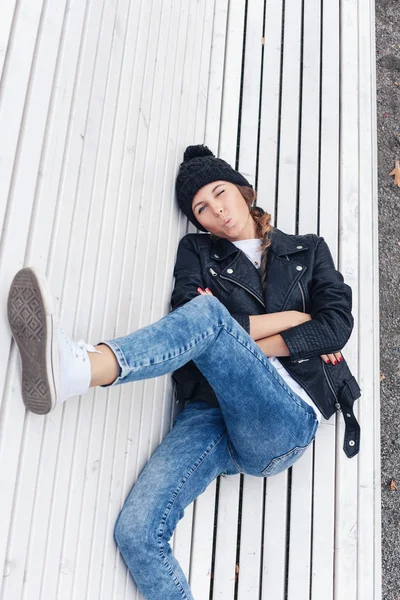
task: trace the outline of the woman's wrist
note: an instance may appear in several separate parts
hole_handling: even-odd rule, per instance
[[[259,347],[268,358],[272,356],[290,356],[290,352],[285,342],[280,334],[277,334],[272,336],[257,340],[256,342]]]
[[[250,321],[250,336],[254,341],[273,336],[294,326],[295,326],[294,313],[297,311],[293,311],[283,311],[274,313],[259,315],[250,315],[249,319]]]

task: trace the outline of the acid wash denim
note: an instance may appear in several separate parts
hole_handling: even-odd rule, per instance
[[[173,371],[192,360],[207,379],[217,395],[220,407],[213,407],[204,401],[189,402],[175,420],[172,428],[143,469],[132,488],[116,521],[114,532],[115,540],[137,586],[146,600],[194,600],[186,578],[168,543],[186,507],[198,497],[217,476],[244,473],[260,477],[275,475],[287,469],[299,459],[314,438],[318,425],[315,410],[291,390],[256,343],[215,296],[200,295],[154,323],[126,336],[101,343],[108,345],[116,355],[120,368],[118,378],[109,386],[160,376]]]

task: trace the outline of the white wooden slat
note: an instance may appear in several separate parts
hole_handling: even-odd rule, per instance
[[[321,81],[321,122],[320,175],[320,212],[319,217],[320,227],[318,233],[324,237],[330,249],[334,262],[338,266],[339,179],[340,163],[340,123],[339,119],[340,101],[340,14],[339,7],[334,3],[324,7],[321,15],[323,28],[322,39],[322,59],[323,69]]]
[[[199,73],[195,69],[199,67],[200,49],[196,45],[201,43],[203,24],[198,10],[202,8],[203,2],[200,7],[198,2],[195,7],[191,6],[189,21],[189,29],[187,35],[187,48],[189,51],[185,60],[185,72],[187,68],[188,76],[184,77],[182,84],[182,91],[186,90],[189,96],[189,109],[187,113],[187,118],[184,123],[183,132],[184,138],[188,146],[193,143],[193,136],[195,135],[197,118],[196,109],[198,101],[199,85]]]
[[[359,175],[358,170],[360,148],[359,144],[358,97],[359,90],[358,71],[358,17],[357,4],[351,0],[341,4],[341,56],[345,57],[341,64],[341,98],[346,99],[342,104],[340,115],[340,137],[341,141],[340,164],[340,193],[339,268],[353,292],[353,313],[356,317],[352,334],[345,351],[354,376],[358,378],[357,360],[359,348],[358,343],[359,321],[359,238],[360,234],[358,218],[359,197]],[[342,448],[344,436],[344,423],[341,415],[337,432],[336,514],[335,519],[335,574],[334,599],[357,598],[357,524],[358,502],[358,467],[359,455],[350,460],[345,455]],[[358,418],[360,401],[354,404],[354,415]]]
[[[17,18],[16,11],[17,2],[9,0],[8,2],[3,4],[1,8],[2,17],[0,23],[0,87],[3,73],[12,30],[13,20]]]
[[[318,233],[324,237],[329,247],[336,266],[338,265],[338,246],[339,146],[339,50],[340,18],[338,5],[334,3],[324,4],[321,14],[322,24],[322,38],[321,113],[320,175],[319,179],[320,193],[319,221],[320,225]],[[314,491],[312,557],[312,600],[317,600],[322,597],[329,599],[333,598],[334,558],[335,479],[336,419],[334,415],[328,422],[322,417],[315,441]],[[346,350],[342,350],[347,360]]]
[[[285,596],[286,574],[285,575],[286,561],[287,521],[287,515],[288,505],[287,501],[288,483],[288,471],[285,471],[275,476],[267,478],[266,483],[264,534],[263,545],[264,545],[262,583],[262,593],[261,600],[268,600],[271,598],[278,600],[284,600]]]
[[[378,172],[376,114],[375,11],[375,2],[369,2],[368,10],[359,15],[360,33],[359,57],[360,69],[360,145],[364,150],[360,158],[360,198],[369,199],[369,203],[364,200],[360,206],[360,253],[370,259],[360,264],[360,284],[363,288],[360,297],[360,349],[367,344],[373,349],[371,354],[372,362],[360,360],[359,368],[362,389],[370,389],[370,400],[366,399],[359,405],[359,414],[367,434],[362,437],[363,452],[359,460],[359,517],[358,598],[381,600],[382,596],[381,582],[382,576],[381,557],[381,490],[380,403],[379,324],[379,261],[378,238]]]
[[[314,458],[314,489],[312,549],[312,579],[311,600],[317,600],[321,598],[332,599],[334,582],[334,551],[335,477],[335,417],[328,421],[322,418],[319,426],[314,444],[315,449]]]
[[[240,474],[220,478],[220,483],[218,505],[217,532],[216,536],[213,587],[213,599],[229,600],[234,597],[236,570],[236,553],[237,531],[239,511],[239,498]]]
[[[227,25],[228,0],[215,0],[215,4],[213,28],[208,95],[207,116],[205,126],[205,144],[208,145],[216,156],[218,152],[218,148],[222,103],[225,48]]]
[[[10,574],[5,578],[2,590],[2,598],[20,598],[22,594],[24,567],[24,563],[23,559],[26,555],[28,543],[28,535],[30,523],[35,507],[31,499],[35,489],[37,476],[37,468],[30,469],[31,465],[36,467],[40,448],[32,444],[32,451],[27,455],[21,454],[18,466],[21,472],[25,473],[24,478],[18,478],[14,497],[13,511],[10,526],[7,548],[7,556],[10,567]],[[31,441],[34,436],[40,433],[41,428],[39,424],[35,426],[25,428],[25,439]],[[22,560],[14,562],[13,558],[19,556]]]
[[[241,114],[239,159],[240,171],[255,188],[257,157],[258,126],[260,94],[260,79],[262,52],[264,0],[255,0],[247,5],[245,48]]]
[[[7,554],[7,549],[9,545],[9,538],[12,519],[14,496],[15,488],[18,475],[18,465],[21,440],[24,434],[24,407],[19,404],[21,393],[21,386],[17,384],[12,387],[12,378],[14,373],[14,369],[9,368],[8,372],[9,378],[5,387],[5,395],[6,399],[3,403],[4,409],[2,413],[0,432],[0,439],[2,443],[0,446],[0,481],[2,493],[0,498],[1,504],[1,509],[0,530],[2,542],[0,546],[0,558],[4,567],[4,577],[0,584],[3,584],[5,578],[9,578],[13,570],[14,563]],[[13,413],[6,409],[14,404],[17,407]],[[13,431],[12,436],[6,434]]]
[[[377,588],[376,578],[377,572],[381,576],[377,563],[381,562],[380,550],[381,546],[380,526],[376,536],[377,514],[377,505],[380,506],[380,461],[380,445],[376,438],[376,432],[380,427],[379,403],[373,401],[379,398],[380,367],[376,348],[379,348],[379,301],[378,288],[379,274],[378,227],[378,196],[376,176],[377,171],[376,114],[376,100],[375,65],[373,53],[375,46],[375,37],[374,14],[370,3],[365,14],[358,14],[359,32],[359,107],[360,175],[359,181],[360,191],[359,217],[360,221],[360,254],[362,258],[359,267],[360,297],[359,302],[360,328],[359,337],[361,350],[367,345],[373,349],[366,360],[359,357],[360,386],[367,391],[358,407],[358,413],[363,425],[362,450],[359,457],[358,474],[359,478],[358,511],[358,523],[357,590],[358,598],[369,600],[380,599],[383,593]],[[371,277],[376,283],[371,294]],[[378,494],[374,493],[375,481]]]
[[[292,468],[292,480],[290,510],[290,533],[288,587],[288,598],[308,599],[310,595],[311,548],[312,512],[313,444],[311,444],[301,459]]]
[[[261,577],[261,559],[262,537],[263,511],[264,485],[264,479],[249,475],[244,475],[242,503],[241,509],[239,570],[238,587],[238,598],[245,600],[259,600],[259,593]]]
[[[276,172],[278,156],[279,119],[280,103],[280,83],[282,35],[282,15],[283,11],[282,0],[271,0],[266,3],[265,11],[264,56],[262,79],[262,86],[258,172],[257,190],[258,194],[258,204],[271,214],[271,224],[276,225],[276,214],[275,203],[277,191],[277,185]]]
[[[219,147],[218,156],[224,159],[235,168],[239,111],[240,89],[242,66],[242,49],[244,30],[244,20],[245,2],[240,0],[234,3],[229,3],[225,57],[223,88],[222,107],[221,114]]]
[[[3,229],[7,199],[12,182],[13,170],[26,97],[29,87],[32,62],[34,58],[36,38],[40,27],[42,0],[25,0],[18,6],[11,36],[7,32],[12,17],[11,12],[15,8],[11,5],[5,9],[3,23],[0,30],[3,39],[0,42],[4,52],[7,43],[7,63],[0,80],[2,91],[0,98],[0,127],[2,143],[0,151],[0,231]],[[3,20],[3,6],[2,8],[2,22]],[[1,382],[5,379],[1,377]],[[0,49],[0,58],[2,53]]]
[[[196,17],[202,24],[202,30],[199,29],[199,36],[197,39],[201,47],[196,49],[199,55],[197,59],[199,61],[198,84],[196,107],[194,114],[196,118],[194,128],[194,140],[204,139],[208,102],[211,54],[212,41],[214,37],[213,32],[213,25],[215,5],[215,0],[206,0],[198,4],[198,13]]]
[[[313,232],[318,233],[319,140],[320,99],[320,69],[322,60],[320,47],[321,41],[321,3],[317,0],[305,0],[304,6],[302,70],[301,113],[300,166],[299,191],[299,225],[298,230],[300,234]]]
[[[210,584],[212,576],[212,554],[214,533],[215,511],[215,500],[217,484],[216,478],[201,495],[194,501],[193,540],[190,558],[191,558],[190,571],[188,579],[192,593],[195,598],[209,597]]]
[[[178,523],[174,533],[170,541],[171,548],[173,549],[173,553],[179,564],[188,582],[190,578],[190,563],[191,553],[187,550],[191,548],[191,546],[193,535],[193,527],[194,523],[193,519],[194,511],[194,507],[197,501],[191,503],[185,510],[184,516]]]
[[[281,109],[278,184],[278,214],[277,227],[288,233],[296,233],[296,215],[297,181],[299,169],[298,153],[299,131],[299,101],[300,79],[301,41],[301,3],[294,3],[289,10],[285,10],[284,19],[283,60],[282,70]]]

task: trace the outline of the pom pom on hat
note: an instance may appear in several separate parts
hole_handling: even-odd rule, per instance
[[[208,156],[215,157],[215,156],[207,146],[201,145],[191,145],[193,146],[188,146],[184,154],[184,162],[190,161],[192,159],[197,157]]]
[[[239,185],[252,187],[245,177],[233,168],[224,160],[216,157],[208,147],[203,145],[192,145],[187,147],[184,153],[184,160],[180,165],[175,186],[178,203],[181,209],[193,225],[202,231],[207,232],[207,230],[197,221],[192,210],[192,205],[193,199],[197,192],[203,187],[208,184],[218,180],[227,181]]]

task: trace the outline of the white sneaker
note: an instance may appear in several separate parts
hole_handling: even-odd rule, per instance
[[[53,301],[46,278],[34,266],[19,270],[12,281],[8,297],[8,317],[12,333],[19,349],[22,363],[22,398],[27,409],[37,414],[45,414],[51,411],[57,403],[61,403],[69,397],[85,394],[89,389],[91,378],[91,370],[88,352],[103,353],[81,340],[76,342],[68,338],[55,316]]]

